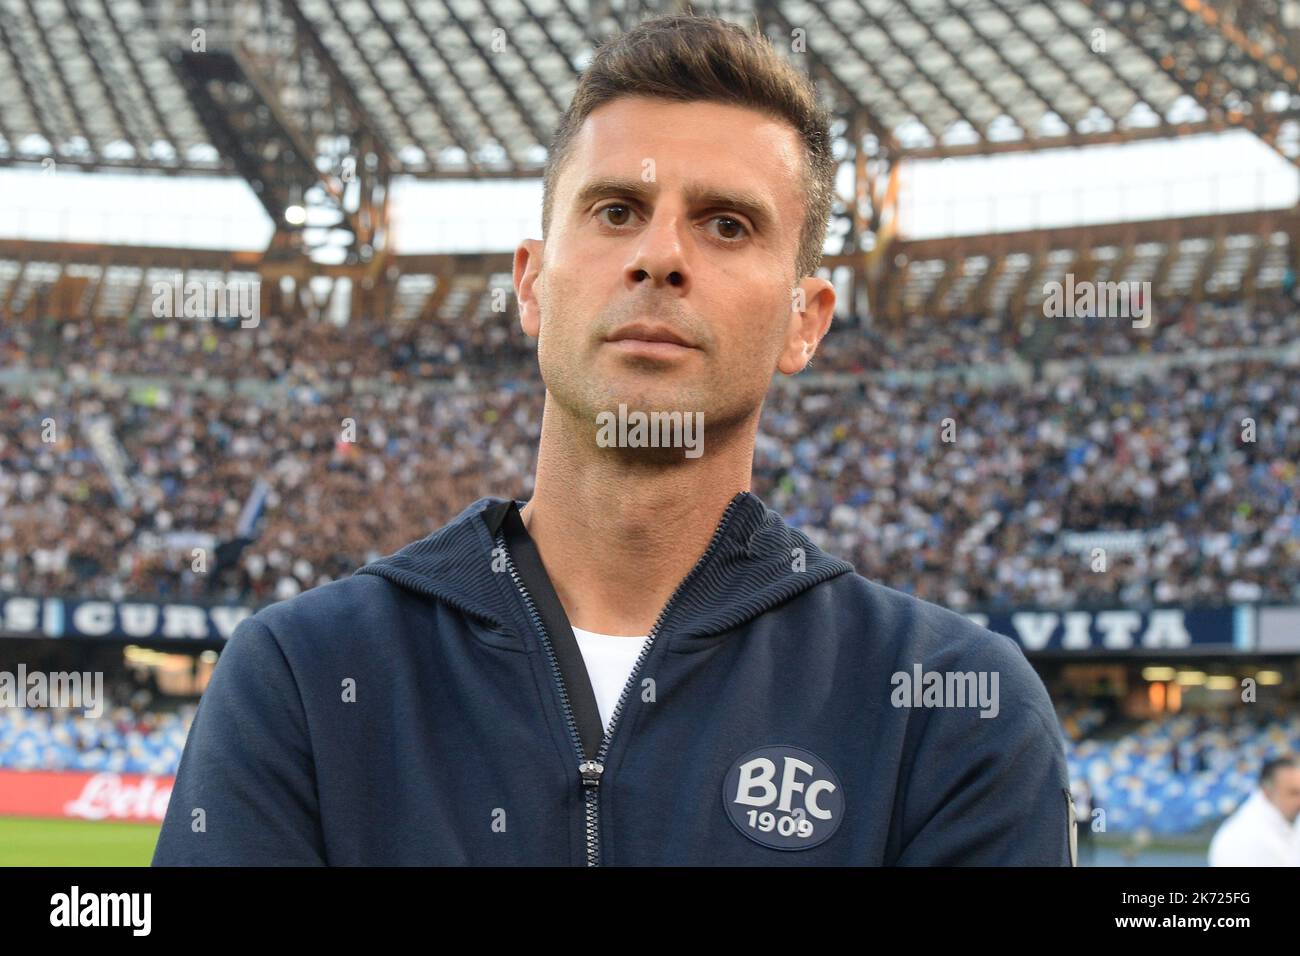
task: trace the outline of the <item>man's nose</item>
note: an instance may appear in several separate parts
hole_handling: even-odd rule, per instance
[[[682,217],[670,214],[656,214],[647,225],[638,238],[633,258],[626,269],[629,288],[648,282],[653,286],[670,286],[685,290],[689,274],[685,258],[684,240],[681,231],[684,227]]]

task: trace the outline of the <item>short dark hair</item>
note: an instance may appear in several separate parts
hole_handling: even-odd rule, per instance
[[[593,110],[624,96],[647,96],[682,102],[709,101],[752,108],[794,126],[804,145],[805,214],[795,263],[796,279],[813,274],[820,264],[833,201],[837,165],[832,152],[829,112],[820,104],[814,83],[778,53],[767,38],[720,18],[687,13],[654,17],[601,45],[579,79],[574,96],[553,137],[544,173],[543,194],[543,237],[549,230],[558,178],[570,154],[574,137]]]
[[[1278,770],[1285,768],[1297,768],[1296,758],[1288,755],[1267,760],[1263,765],[1260,776],[1260,786],[1271,784],[1275,778]]]

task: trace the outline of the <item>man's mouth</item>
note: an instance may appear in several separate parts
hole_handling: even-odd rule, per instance
[[[682,334],[665,325],[636,322],[621,327],[606,337],[605,342],[617,350],[654,357],[670,358],[680,356],[697,349],[693,342]]]

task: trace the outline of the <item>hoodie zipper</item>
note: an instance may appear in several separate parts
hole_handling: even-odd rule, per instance
[[[734,496],[727,506],[704,553],[674,591],[660,612],[634,664],[611,716],[609,729],[603,734],[596,758],[590,761],[586,757],[559,666],[545,625],[518,573],[505,542],[504,532],[498,531],[495,542],[505,556],[508,571],[542,640],[554,681],[559,694],[570,738],[578,758],[578,771],[584,799],[584,814],[586,861],[588,867],[600,866],[599,819],[599,787],[607,754],[630,690],[635,684],[640,671],[656,640],[664,619],[682,591],[712,554],[735,508],[736,500]]]

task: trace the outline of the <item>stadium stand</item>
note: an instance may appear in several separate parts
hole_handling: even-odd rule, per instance
[[[179,711],[169,712],[138,711],[125,707],[116,708],[97,718],[46,709],[13,709],[0,712],[0,769],[19,770],[53,770],[174,775],[196,707],[191,705]]]
[[[1202,713],[1187,713],[1143,721],[1131,730],[1110,737],[1101,732],[1101,724],[1077,741],[1066,736],[1067,759],[1072,777],[1087,780],[1095,804],[1104,808],[1107,832],[1128,833],[1143,829],[1153,834],[1182,834],[1196,830],[1227,816],[1257,786],[1260,767],[1266,759],[1300,750],[1300,716],[1292,705],[1257,710],[1251,708]]]
[[[1020,357],[1012,346],[999,353],[998,318],[954,323],[939,337],[919,323],[870,343],[851,327],[828,337],[819,367],[793,388],[773,387],[760,433],[754,475],[759,495],[864,574],[954,608],[1179,602],[1289,601],[1300,598],[1300,379],[1284,347],[1299,342],[1300,308],[1282,296],[1251,306],[1205,304],[1181,308],[1178,322],[1157,324],[1149,355],[1180,356],[1184,364],[1107,367],[1095,354],[1054,376],[1007,375]],[[534,359],[524,353],[500,366],[467,342],[461,359],[480,356],[483,372],[461,388],[422,349],[396,350],[381,327],[271,321],[259,329],[150,327],[58,336],[74,345],[60,351],[56,378],[6,393],[0,443],[0,591],[204,598],[264,603],[331,580],[432,530],[482,493],[527,495],[542,394]],[[1151,532],[1155,546],[1099,578],[1062,546],[1064,533],[1110,529]],[[140,496],[130,507],[120,506],[85,434],[93,422],[108,417]],[[259,534],[250,541],[237,536],[238,518],[259,477],[271,485]],[[189,571],[192,535],[234,545],[211,575]],[[11,360],[33,372],[43,367],[22,325],[3,332]],[[1065,332],[1071,359],[1088,343],[1125,343],[1126,336]],[[57,407],[64,418],[60,441],[45,445],[39,425]],[[962,425],[954,447],[940,441],[940,422],[949,417]],[[917,373],[889,385],[868,374],[886,367]],[[1242,418],[1259,416],[1256,441],[1242,441]],[[129,368],[95,368],[96,356],[115,356]],[[357,422],[354,442],[342,438],[347,419]]]

